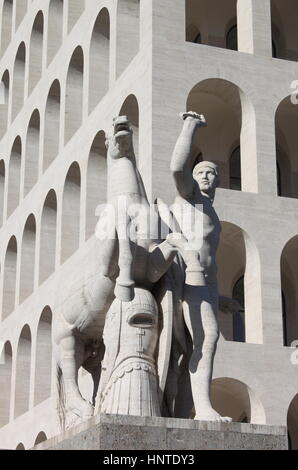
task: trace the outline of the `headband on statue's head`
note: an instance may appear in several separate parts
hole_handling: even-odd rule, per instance
[[[214,170],[215,173],[218,178],[219,176],[219,171],[218,167],[215,163],[208,161],[202,161],[195,165],[195,166],[193,170],[194,175],[200,168],[207,167],[209,167]]]

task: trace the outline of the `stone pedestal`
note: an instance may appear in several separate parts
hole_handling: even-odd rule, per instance
[[[166,418],[157,418],[111,415],[101,414],[75,427],[63,434],[55,437],[35,447],[34,450],[242,450],[284,450],[288,448],[286,427],[238,423],[222,423]]]

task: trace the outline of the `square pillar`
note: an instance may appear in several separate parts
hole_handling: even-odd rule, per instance
[[[238,51],[248,53],[263,57],[272,57],[272,45],[271,22],[271,0],[237,0],[237,7],[238,39]]]

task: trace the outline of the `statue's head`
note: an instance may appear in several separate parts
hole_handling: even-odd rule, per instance
[[[120,116],[113,119],[113,125],[112,132],[106,135],[106,146],[108,150],[110,156],[114,159],[131,156],[133,155],[133,137],[132,139],[133,132],[129,122],[127,116]]]
[[[195,166],[193,170],[193,176],[199,186],[201,192],[205,195],[212,199],[214,198],[215,191],[218,186],[220,181],[219,174],[218,166],[212,162],[206,161],[202,161]]]

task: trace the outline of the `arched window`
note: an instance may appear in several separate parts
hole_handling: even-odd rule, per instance
[[[103,204],[106,200],[107,180],[107,150],[105,144],[105,133],[101,130],[96,136],[92,144],[88,163],[87,176],[86,212],[86,239],[88,239],[95,233],[95,229],[98,218],[96,214],[96,209],[99,204]]]
[[[31,35],[30,46],[29,72],[29,96],[41,77],[42,71],[43,45],[44,22],[44,18],[43,13],[39,11],[35,19]]]
[[[49,92],[47,100],[45,113],[44,136],[43,166],[43,171],[45,171],[50,165],[53,162],[59,151],[60,133],[60,116],[61,94],[61,89],[59,81],[55,80],[52,85]]]
[[[55,270],[56,248],[56,244],[57,212],[57,199],[54,190],[51,190],[48,194],[45,201],[42,214],[41,223],[40,246],[39,271],[39,284],[45,281]]]
[[[0,356],[2,360],[0,368],[0,387],[1,391],[0,396],[0,428],[5,425],[9,422],[10,412],[11,385],[12,361],[12,348],[10,342],[6,342],[4,346],[3,351],[0,351]]]
[[[22,107],[24,103],[24,97],[25,75],[26,48],[23,42],[19,47],[15,61],[14,68],[13,78],[12,101],[12,120],[14,120],[17,115]]]
[[[230,50],[234,50],[237,51],[238,49],[238,34],[237,25],[233,25],[229,30],[227,33],[226,38],[226,48]]]
[[[36,227],[35,217],[31,214],[28,218],[24,229],[23,236],[22,246],[21,261],[20,284],[20,303],[22,303],[28,296],[32,294],[34,287],[35,260]]]
[[[235,284],[233,290],[233,298],[238,301],[241,307],[239,311],[233,315],[233,340],[237,342],[245,342],[245,309],[244,286],[244,276],[241,276]]]
[[[108,90],[109,82],[109,58],[110,36],[110,20],[108,10],[104,7],[100,12],[95,23],[92,35],[90,49],[89,98],[89,112],[92,112],[93,110]]]
[[[1,87],[0,92],[0,138],[2,138],[5,133],[7,129],[8,121],[8,104],[9,100],[10,80],[10,76],[8,70],[6,70],[3,75],[0,86]]]
[[[29,407],[30,383],[31,352],[31,332],[29,326],[25,325],[22,330],[19,340],[17,352],[16,375],[15,394],[15,398],[14,419],[21,415],[28,411]]]
[[[36,438],[34,445],[35,446],[36,446],[41,443],[47,440],[47,437],[45,433],[44,432],[40,432]]]
[[[185,0],[185,21],[186,41],[196,43],[236,50],[237,50],[237,0],[226,0],[222,1],[218,0]]]
[[[61,251],[61,263],[67,260],[79,247],[80,235],[80,206],[81,184],[81,174],[79,165],[75,162],[71,166],[68,172],[65,182],[63,196],[62,219]]]
[[[62,43],[63,25],[63,0],[51,0],[49,6],[48,27],[47,64],[48,65],[51,63]]]
[[[3,295],[2,304],[2,321],[9,315],[11,314],[15,307],[16,289],[16,277],[17,255],[17,242],[14,236],[10,240],[7,249],[5,258],[4,269]]]
[[[287,417],[288,436],[289,440],[289,450],[298,450],[298,394],[297,394],[292,401],[289,407]]]
[[[230,189],[234,190],[238,190],[241,191],[241,163],[240,146],[238,146],[232,153],[232,154],[230,158]]]
[[[28,126],[26,143],[25,164],[25,174],[24,191],[24,195],[28,194],[33,187],[36,183],[38,179],[39,161],[40,151],[39,147],[40,141],[40,115],[38,110],[35,110],[32,115]]]
[[[21,165],[22,147],[22,143],[20,137],[17,137],[14,142],[12,149],[11,154],[9,165],[8,195],[7,206],[7,217],[9,217],[19,205],[20,195],[20,187]]]
[[[50,307],[46,307],[43,311],[38,326],[36,342],[36,353],[35,376],[35,382],[34,405],[37,405],[50,397],[51,393],[52,363],[52,340],[51,336],[52,314]]]
[[[82,47],[77,47],[73,54],[70,62],[67,76],[66,89],[65,112],[65,143],[67,143],[80,127],[82,123],[83,90],[84,62],[84,57]]]

